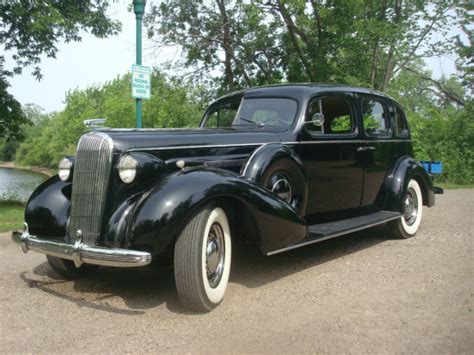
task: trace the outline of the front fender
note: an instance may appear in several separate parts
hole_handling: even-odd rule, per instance
[[[127,234],[132,246],[139,247],[151,247],[154,254],[162,253],[171,244],[190,219],[205,204],[215,200],[229,198],[237,199],[244,205],[254,218],[258,229],[261,250],[265,253],[301,240],[306,236],[306,226],[305,222],[292,207],[261,187],[256,184],[225,170],[217,169],[196,168],[191,170],[174,172],[161,177],[159,181],[137,204],[133,212]]]
[[[406,156],[400,158],[394,165],[386,176],[383,186],[376,199],[376,205],[384,209],[392,211],[403,212],[403,200],[408,184],[411,179],[417,180],[423,195],[423,205],[430,207],[434,205],[435,201],[433,184],[431,178],[423,167],[413,158]]]
[[[259,181],[267,169],[276,161],[280,159],[287,159],[292,161],[299,167],[304,175],[304,171],[303,164],[299,157],[291,147],[278,143],[267,143],[256,149],[249,158],[242,171],[242,176],[249,180],[255,181]]]
[[[59,179],[58,175],[55,175],[38,186],[29,199],[26,205],[25,214],[25,221],[28,225],[31,234],[46,237],[60,237],[64,238],[66,234],[67,223],[70,210],[71,200],[71,194],[72,186],[70,182],[64,182]]]

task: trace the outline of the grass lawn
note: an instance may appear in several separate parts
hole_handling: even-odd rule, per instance
[[[13,230],[21,229],[23,228],[24,214],[24,204],[14,201],[0,201],[0,232],[5,232]]]
[[[448,183],[450,182],[444,183],[440,183],[442,182],[437,183],[435,179],[434,184],[435,186],[439,186],[443,188],[444,189],[467,189],[474,188],[474,183],[470,184],[466,184]]]

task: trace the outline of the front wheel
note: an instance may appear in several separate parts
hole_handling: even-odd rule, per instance
[[[404,214],[400,219],[389,222],[388,225],[391,236],[397,239],[406,239],[415,235],[420,225],[422,217],[422,195],[420,187],[416,180],[413,179],[409,181],[403,203]]]
[[[195,311],[202,312],[209,312],[222,301],[227,287],[231,264],[231,234],[228,219],[224,210],[216,205],[211,204],[202,209],[198,214],[191,219],[176,241],[174,256],[174,269],[177,292],[183,305]]]

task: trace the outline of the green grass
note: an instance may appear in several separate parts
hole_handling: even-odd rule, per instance
[[[24,206],[22,203],[15,201],[0,201],[0,232],[5,232],[13,230],[22,229],[24,218]]]
[[[460,184],[456,183],[442,182],[437,183],[435,180],[433,185],[441,187],[444,189],[469,189],[474,188],[474,183]]]

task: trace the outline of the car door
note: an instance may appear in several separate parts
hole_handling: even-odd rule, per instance
[[[359,100],[361,111],[361,132],[366,142],[366,146],[363,153],[364,181],[363,194],[361,206],[368,206],[377,204],[377,197],[381,187],[388,173],[400,157],[407,155],[413,157],[413,153],[407,123],[403,111],[400,106],[387,98],[361,94]]]
[[[301,132],[300,153],[308,179],[308,188],[307,217],[316,217],[320,214],[356,208],[360,206],[363,182],[363,170],[357,149],[360,145],[357,139],[358,130],[356,122],[356,101],[354,96],[350,94],[328,94],[315,97],[310,100],[305,115],[305,120]],[[319,118],[324,123],[312,121]]]
[[[366,142],[365,147],[361,150],[364,173],[363,193],[361,206],[369,206],[374,204],[388,170],[393,163],[394,152],[395,146],[392,137],[392,130],[391,121],[389,117],[389,111],[385,100],[379,97],[361,94],[359,97],[359,102],[361,109],[361,132]]]

